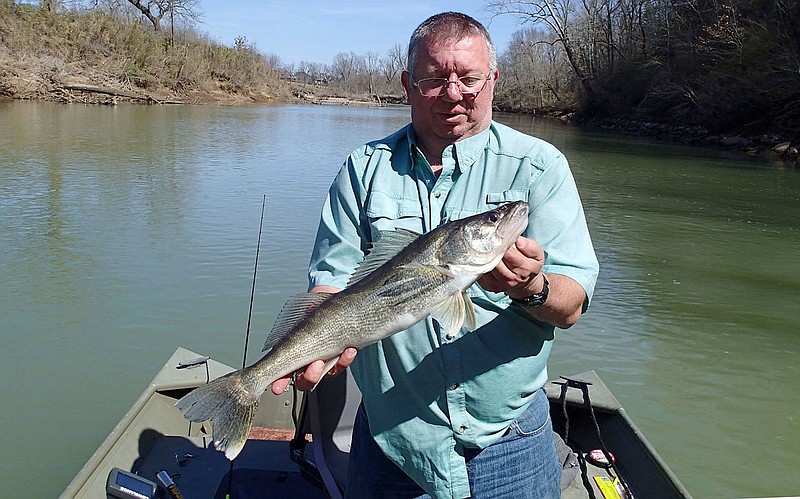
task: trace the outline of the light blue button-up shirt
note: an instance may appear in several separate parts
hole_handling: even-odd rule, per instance
[[[370,143],[350,154],[334,181],[324,205],[310,267],[310,286],[325,285],[343,288],[379,232],[401,227],[419,232],[428,231],[445,222],[480,213],[507,201],[526,200],[532,207],[525,236],[539,241],[546,254],[543,272],[567,275],[579,283],[591,297],[599,270],[578,193],[566,159],[553,145],[494,122],[484,132],[446,147],[442,156],[442,170],[438,179],[418,148],[410,125],[381,140]],[[385,454],[434,497],[464,498],[470,495],[463,448],[483,448],[498,440],[513,421],[527,409],[534,392],[547,381],[546,363],[554,336],[554,326],[540,322],[517,307],[511,307],[507,295],[489,292],[474,284],[467,292],[475,306],[478,328],[471,332],[464,329],[450,339],[430,317],[406,330],[360,350],[351,368],[360,388],[374,438]]]

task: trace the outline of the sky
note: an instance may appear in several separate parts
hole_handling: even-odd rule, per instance
[[[199,6],[204,15],[197,29],[219,42],[231,46],[235,38],[243,36],[262,53],[278,55],[284,64],[296,64],[302,61],[324,64],[331,64],[336,54],[353,52],[359,55],[374,52],[383,57],[396,43],[405,47],[412,32],[417,25],[431,15],[450,10],[462,12],[475,18],[486,26],[499,53],[505,51],[513,33],[521,28],[519,20],[509,16],[493,17],[486,9],[484,0],[337,0],[247,0],[234,2],[223,0],[199,0]]]

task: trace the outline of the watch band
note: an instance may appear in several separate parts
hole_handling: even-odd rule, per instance
[[[512,302],[528,308],[533,308],[541,306],[547,300],[549,293],[549,282],[545,274],[542,274],[543,280],[543,287],[540,292],[521,299],[512,298]]]

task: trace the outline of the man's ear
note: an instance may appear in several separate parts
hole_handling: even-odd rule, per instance
[[[401,82],[406,92],[408,98],[410,98],[412,89],[411,86],[412,85],[410,72],[404,70],[401,74]]]

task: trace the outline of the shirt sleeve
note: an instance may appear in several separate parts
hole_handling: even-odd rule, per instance
[[[345,162],[332,183],[324,203],[309,267],[309,289],[319,285],[333,286],[341,289],[345,288],[350,276],[363,259],[366,247],[366,241],[362,217],[365,190],[358,175],[351,155]]]
[[[584,310],[593,294],[599,270],[599,265],[594,251],[579,194],[567,161],[562,153],[549,160],[541,172],[532,182],[529,201],[531,212],[526,236],[535,239],[544,248],[546,257],[543,271],[565,275],[576,281],[584,288],[587,298]]]

